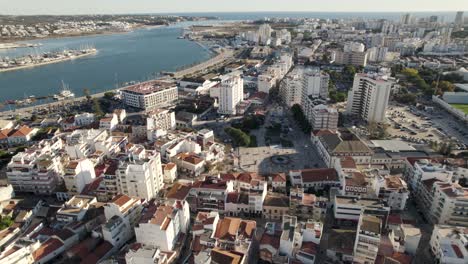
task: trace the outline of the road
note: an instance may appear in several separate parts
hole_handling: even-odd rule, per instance
[[[216,56],[204,62],[182,70],[173,73],[174,78],[179,79],[177,78],[181,78],[186,75],[191,75],[196,73],[202,71],[206,70],[212,67],[216,67],[219,64],[226,64],[230,62],[234,57],[234,51],[230,49],[226,50],[225,50]]]

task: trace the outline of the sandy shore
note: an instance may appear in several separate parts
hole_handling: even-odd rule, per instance
[[[78,55],[71,57],[64,58],[51,61],[44,62],[35,64],[32,64],[20,66],[9,68],[4,69],[0,69],[0,73],[3,72],[12,71],[30,68],[42,66],[51,64],[58,63],[71,60],[77,59],[88,56],[93,55],[97,53],[97,50],[96,52],[92,52],[84,54]]]

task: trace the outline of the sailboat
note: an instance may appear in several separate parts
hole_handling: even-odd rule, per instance
[[[70,99],[75,97],[75,95],[70,89],[67,84],[66,85],[62,79],[62,89],[59,93],[54,95],[53,98],[55,100],[59,100],[57,101],[63,100]]]

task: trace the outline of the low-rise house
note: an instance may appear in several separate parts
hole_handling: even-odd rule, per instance
[[[82,113],[74,116],[73,122],[73,126],[86,126],[90,125],[96,121],[96,117],[95,114],[91,113]],[[64,129],[66,129],[65,127]]]
[[[81,195],[74,195],[70,200],[66,201],[62,207],[57,211],[56,216],[57,221],[65,223],[70,223],[83,220],[86,213],[97,201],[96,197]]]
[[[325,215],[327,210],[327,203],[328,199],[322,197],[318,197],[313,194],[304,193],[303,189],[299,187],[290,189],[290,214],[297,216],[299,220],[309,220],[307,219],[321,220],[325,219]]]
[[[167,183],[173,183],[177,178],[177,166],[175,163],[169,162],[171,163],[163,164],[162,163],[162,167],[164,182]]]
[[[289,171],[289,175],[292,186],[299,186],[307,190],[322,190],[325,188],[338,187],[342,184],[337,171],[334,169],[328,168],[323,169],[309,169]]]
[[[99,126],[100,129],[104,129],[110,131],[114,131],[119,123],[119,121],[118,116],[115,114],[110,114],[100,119]]]
[[[205,169],[204,164],[205,166],[205,160],[200,157],[194,153],[179,153],[172,158],[172,160],[177,166],[178,170],[184,173],[187,173],[192,176],[198,176],[202,173],[203,173]]]
[[[12,129],[10,128],[4,129],[0,131],[0,143],[4,146],[15,146],[27,143],[27,142],[31,141],[32,137],[37,134],[39,130],[36,128],[31,128],[28,126],[24,125],[22,126],[16,126],[18,127]]]
[[[265,219],[274,220],[281,220],[283,215],[289,214],[289,208],[290,206],[289,201],[289,197],[286,196],[281,194],[272,193],[268,193],[264,201],[263,206],[263,216]]]

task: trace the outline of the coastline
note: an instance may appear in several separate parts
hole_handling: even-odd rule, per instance
[[[5,72],[13,71],[18,70],[31,68],[43,66],[51,64],[53,64],[68,61],[76,59],[80,59],[80,58],[92,55],[94,55],[98,52],[96,51],[97,52],[92,52],[75,56],[73,57],[64,58],[46,62],[44,62],[36,64],[27,65],[15,67],[12,68],[0,69],[0,73]]]
[[[124,34],[132,32],[136,30],[149,28],[148,29],[154,28],[165,27],[169,25],[149,25],[151,26],[142,25],[140,26],[136,26],[128,30],[122,31],[101,31],[85,33],[76,34],[60,35],[47,36],[38,38],[32,37],[26,38],[10,39],[6,39],[0,38],[0,44],[11,44],[16,45],[29,44],[33,43],[25,43],[23,42],[33,41],[48,40],[59,39],[74,38],[94,36],[109,35]],[[12,49],[17,48],[23,48],[21,47],[12,47]]]

